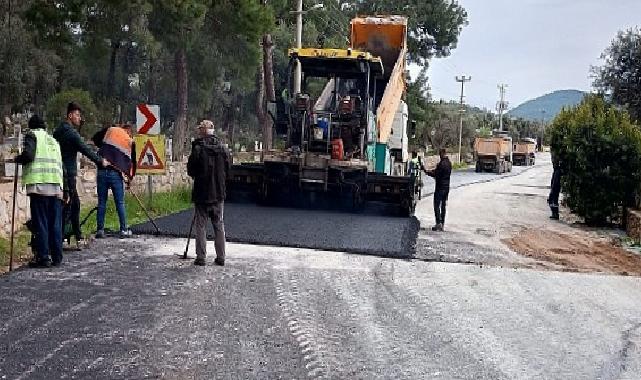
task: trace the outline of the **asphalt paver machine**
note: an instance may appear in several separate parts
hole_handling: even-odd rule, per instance
[[[351,23],[351,47],[346,49],[303,48],[289,50],[290,61],[288,85],[273,114],[277,134],[282,136],[286,142],[284,150],[264,152],[262,162],[233,165],[230,177],[230,189],[252,189],[262,204],[286,204],[300,198],[316,200],[322,197],[334,204],[346,204],[357,211],[367,202],[381,202],[397,205],[404,215],[412,215],[420,187],[413,176],[406,175],[405,169],[408,158],[408,109],[403,99],[405,94],[407,18],[398,16],[354,18]],[[301,92],[292,93],[296,64],[302,66]],[[319,95],[313,98],[314,88]]]

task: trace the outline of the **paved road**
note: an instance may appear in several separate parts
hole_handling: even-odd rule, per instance
[[[297,249],[230,244],[226,267],[198,267],[176,258],[173,253],[183,252],[184,240],[159,239],[99,242],[91,252],[69,255],[65,267],[46,270],[22,270],[0,277],[0,379],[111,379],[154,378],[171,379],[320,378],[343,379],[441,378],[447,379],[634,379],[641,373],[641,279],[492,268],[455,264],[431,263]]]
[[[363,213],[356,214],[347,212],[271,207],[261,207],[254,204],[232,203],[228,202],[225,209],[226,231],[228,240],[235,242],[292,247],[297,247],[371,254],[387,257],[404,258],[415,258],[415,245],[419,224],[416,218],[403,218],[391,215],[390,209],[375,205],[370,207]],[[163,236],[187,237],[193,214],[191,210],[158,219],[156,222]],[[451,186],[456,189],[477,183],[494,181],[522,173],[529,168],[515,166],[513,174],[500,176],[490,173],[475,173],[473,169],[453,172]],[[153,234],[156,228],[150,223],[131,227],[135,234]],[[425,196],[433,192],[434,181],[426,177]],[[209,225],[209,236],[212,237],[213,231]],[[429,199],[422,202],[429,203]]]
[[[499,175],[492,173],[485,172],[481,173],[476,173],[473,167],[466,169],[453,171],[452,173],[450,186],[453,189],[464,187],[474,184],[487,182],[491,182],[502,179],[518,176],[534,168],[531,166],[513,166],[512,172]],[[426,196],[433,194],[435,185],[434,181],[431,177],[424,175],[423,180],[424,185],[423,190],[423,195]]]
[[[418,222],[415,218],[404,218],[380,215],[361,214],[333,211],[311,210],[271,207],[262,207],[251,204],[226,203],[224,216],[227,240],[235,242],[292,247],[298,247],[371,254],[388,257],[405,258],[413,258],[413,247],[419,227]],[[187,237],[194,211],[190,210],[161,218],[155,221],[164,236]],[[137,234],[151,234],[155,232],[153,225],[146,223],[131,228]],[[213,239],[213,229],[209,223],[209,237]]]
[[[445,226],[447,233],[434,233],[430,229],[434,222],[432,196],[424,198],[417,207],[415,214],[421,225],[416,244],[415,257],[426,260],[448,262],[486,264],[498,266],[532,266],[534,262],[512,252],[501,241],[526,228],[571,228],[566,225],[548,220],[549,212],[546,200],[548,194],[552,168],[549,153],[539,153],[537,157],[537,165],[528,167],[514,167],[512,173],[499,176],[492,173],[456,172],[452,177],[452,189],[449,196]]]

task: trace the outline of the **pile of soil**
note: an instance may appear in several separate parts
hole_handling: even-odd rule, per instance
[[[537,261],[541,268],[580,272],[597,272],[627,275],[641,276],[641,256],[627,251],[611,241],[592,237],[585,233],[567,234],[546,230],[525,230],[508,239],[502,241],[515,252]]]

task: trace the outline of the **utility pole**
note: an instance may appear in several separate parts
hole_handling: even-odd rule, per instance
[[[303,0],[298,0],[296,14],[297,18],[296,25],[296,45],[297,49],[302,49],[302,39],[303,17]],[[302,70],[301,65],[299,60],[297,59],[295,63],[294,88],[293,93],[297,94],[301,92]]]
[[[470,82],[472,78],[469,76],[462,75],[461,77],[455,77],[456,81],[461,83],[460,110],[460,120],[459,133],[458,162],[461,163],[462,161],[461,153],[462,141],[463,116],[465,111],[464,106],[464,87],[466,82]]]
[[[507,84],[499,84],[498,87],[500,94],[500,99],[498,103],[497,101],[497,111],[499,114],[499,131],[502,132],[503,130],[503,113],[508,107],[508,103],[505,99],[506,88],[508,87]]]

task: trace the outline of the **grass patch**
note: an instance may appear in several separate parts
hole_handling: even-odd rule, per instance
[[[18,266],[18,263],[25,262],[31,259],[32,256],[31,251],[31,247],[28,245],[32,235],[26,230],[24,231],[18,231],[15,237],[14,244],[14,268]],[[8,269],[10,253],[10,238],[0,238],[0,273]]]
[[[151,207],[149,207],[147,196],[139,193],[139,197],[145,207],[153,218],[160,217],[191,208],[191,188],[186,186],[177,188],[169,192],[159,193],[153,194]],[[137,224],[148,221],[146,215],[133,195],[127,193],[125,199],[127,219],[128,226]],[[107,202],[105,222],[105,228],[116,231],[119,231],[119,223],[117,214],[111,193]],[[95,233],[97,225],[96,218],[96,213],[94,212],[82,228],[83,235]],[[81,211],[81,221],[91,210],[95,205],[83,207]]]
[[[456,162],[452,163],[452,170],[464,170],[469,168],[470,166],[468,163],[464,162]]]

